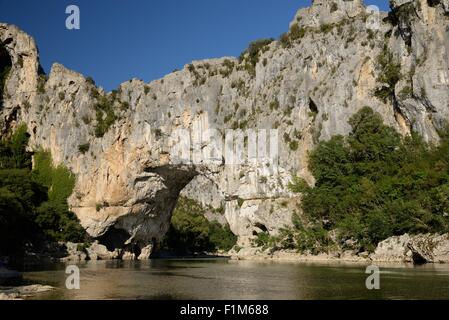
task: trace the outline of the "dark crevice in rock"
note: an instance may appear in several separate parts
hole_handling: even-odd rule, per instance
[[[10,56],[8,52],[5,47],[4,43],[0,42],[0,110],[4,109],[3,108],[3,103],[4,89],[9,72],[12,66],[12,61]]]
[[[421,264],[425,264],[429,262],[428,260],[419,253],[415,251],[412,252],[412,257],[413,263],[417,265]]]
[[[263,224],[261,223],[257,223],[256,222],[255,227],[260,229],[261,231],[265,233],[268,232],[268,228]],[[256,234],[257,236],[257,233]]]
[[[427,0],[427,2],[430,7],[434,7],[438,5],[440,2],[440,0]]]
[[[423,96],[417,97],[415,98],[418,99],[426,109],[427,112],[430,113],[437,113],[437,109],[436,108],[429,99],[426,95],[421,95]]]
[[[39,64],[38,69],[38,75],[42,76],[46,76],[46,72],[45,71],[41,65],[42,64]]]
[[[13,42],[14,41],[13,38],[8,38],[3,41],[3,45],[5,45],[5,46]]]
[[[142,251],[139,245],[137,244],[133,244],[131,247],[131,253],[133,253],[135,257],[139,257]]]
[[[119,229],[112,227],[101,237],[97,240],[102,244],[105,245],[109,251],[113,251],[117,249],[122,249],[124,248],[124,244],[130,237],[130,236],[125,230]]]
[[[0,43],[0,70],[2,70],[2,72],[5,68],[13,66],[12,65],[12,61],[10,56],[4,44],[5,43]]]
[[[12,127],[12,123],[17,122],[18,118],[18,115],[20,111],[20,106],[17,106],[12,109],[12,110],[4,119],[0,119],[0,129],[2,132],[2,134],[9,133],[10,133],[13,126]],[[1,107],[0,109],[1,111]]]
[[[399,102],[395,94],[393,97],[393,108],[395,116],[395,119],[398,124],[401,128],[401,125],[402,127],[401,120],[405,121],[405,124],[410,132],[412,131],[412,124],[410,120],[404,113],[400,106]]]
[[[319,111],[317,106],[316,104],[313,100],[313,99],[309,97],[309,111],[315,114],[318,114]]]
[[[152,247],[152,251],[149,258],[152,259],[156,257],[160,249],[160,245],[157,240],[157,239],[153,237],[151,241]]]

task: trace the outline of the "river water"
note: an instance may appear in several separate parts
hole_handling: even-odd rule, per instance
[[[188,299],[264,299],[268,300],[279,299],[293,300],[328,299],[449,299],[449,265],[425,265],[421,266],[401,265],[380,265],[380,290],[366,290],[365,280],[370,275],[365,274],[367,265],[355,264],[331,263],[327,264],[233,261],[222,259],[208,260],[164,260],[142,261],[98,261],[79,264],[80,272],[80,290],[67,290],[65,286],[66,277],[64,264],[48,266],[41,270],[26,271],[23,277],[31,282],[55,286],[56,290],[33,297],[33,299]]]

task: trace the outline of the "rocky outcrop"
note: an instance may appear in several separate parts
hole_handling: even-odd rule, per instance
[[[88,258],[87,252],[84,250],[80,249],[78,244],[72,243],[68,243],[66,244],[65,244],[67,252],[67,256],[61,259],[61,261],[66,262],[70,262],[68,261],[75,262],[86,261]]]
[[[125,254],[131,259],[135,259],[136,257],[127,254],[121,250],[117,249],[113,251],[109,251],[107,247],[98,243],[98,241],[94,241],[89,247],[85,247],[83,244],[69,243],[64,244],[67,253],[65,257],[60,259],[60,261],[65,262],[79,262],[91,260],[93,261],[100,260],[111,260],[123,258]]]
[[[406,235],[389,238],[378,244],[374,253],[370,254],[367,252],[358,252],[354,250],[348,250],[336,249],[331,252],[316,254],[306,253],[300,253],[295,250],[282,250],[278,251],[270,249],[254,248],[248,247],[230,251],[231,258],[237,260],[262,260],[285,261],[299,262],[310,261],[321,262],[338,261],[368,263],[412,263],[416,264],[433,263],[449,263],[449,235],[428,234],[418,235]]]
[[[31,136],[30,150],[41,148],[51,151],[55,164],[64,163],[77,177],[76,187],[68,203],[90,235],[112,252],[119,250],[127,252],[126,256],[147,255],[162,239],[169,226],[170,216],[180,192],[185,189],[189,196],[223,211],[232,231],[240,237],[240,245],[247,245],[251,237],[262,231],[276,234],[280,228],[290,224],[292,212],[297,211],[300,198],[287,189],[293,175],[301,176],[313,185],[314,181],[307,167],[307,155],[317,141],[349,132],[348,119],[365,105],[369,106],[382,115],[386,123],[405,135],[414,130],[429,141],[439,142],[438,132],[449,117],[448,99],[449,71],[447,52],[449,45],[446,1],[393,1],[391,14],[367,12],[361,0],[315,1],[310,8],[300,9],[291,25],[291,30],[279,41],[267,42],[255,52],[250,52],[238,59],[232,57],[192,62],[181,70],[148,84],[136,79],[123,83],[115,92],[107,93],[80,74],[55,63],[47,78],[40,74],[38,52],[33,39],[14,26],[0,23],[0,40],[8,52],[13,67],[7,79],[0,121],[3,133],[22,122],[27,124]],[[247,156],[241,164],[216,151],[232,142],[241,146]],[[390,62],[399,65],[400,74],[390,79],[381,76],[386,66],[379,63],[378,57],[387,54]],[[240,129],[244,133],[240,140],[227,134],[227,129]],[[185,141],[190,142],[187,154],[177,152]],[[380,87],[384,98],[374,96]],[[246,132],[256,128],[259,132]]]
[[[389,262],[402,262],[425,263],[449,263],[449,235],[436,235],[428,234],[411,236],[406,234],[402,236],[390,238],[380,243],[375,252],[370,258],[374,261]]]
[[[90,247],[86,249],[87,256],[89,260],[109,260],[116,259],[120,256],[119,252],[112,252],[108,251],[107,247],[98,243],[98,241],[95,241],[94,243],[90,245]]]
[[[311,27],[319,27],[324,24],[333,24],[338,23],[347,18],[354,18],[367,12],[362,0],[353,0],[349,1],[345,0],[314,0],[311,7],[299,10],[295,16],[294,21],[289,25],[292,26],[296,23],[298,23],[302,26]]]

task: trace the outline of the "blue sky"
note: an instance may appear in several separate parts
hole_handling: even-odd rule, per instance
[[[310,5],[311,0],[118,0],[0,0],[0,22],[15,24],[35,38],[40,49],[41,63],[47,73],[50,69],[52,64],[58,62],[71,69],[93,77],[98,84],[109,90],[116,88],[121,83],[133,78],[138,78],[148,82],[182,67],[193,60],[226,56],[238,56],[247,46],[250,41],[260,38],[277,37],[288,29],[288,25],[299,8]],[[69,31],[65,27],[65,8],[72,3],[78,5],[81,12],[81,29]],[[365,4],[376,4],[383,10],[388,10],[388,0],[365,0]]]

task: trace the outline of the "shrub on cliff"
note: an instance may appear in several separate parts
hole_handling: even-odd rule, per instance
[[[252,66],[255,67],[258,62],[259,62],[260,54],[268,50],[269,48],[268,46],[275,40],[271,38],[269,39],[261,39],[251,42],[249,46],[245,51],[241,53],[240,58],[239,58],[241,62],[247,59]]]
[[[283,48],[289,48],[297,41],[301,39],[305,36],[307,32],[306,28],[302,27],[300,27],[298,23],[294,23],[288,32],[281,35],[279,40]]]
[[[90,144],[88,143],[84,143],[86,144],[82,144],[78,146],[78,149],[80,153],[85,154],[89,151],[90,147]]]
[[[399,61],[394,57],[393,53],[389,50],[387,46],[385,45],[382,51],[377,58],[377,63],[380,73],[377,79],[382,85],[376,89],[374,93],[376,97],[385,102],[386,102],[394,96],[396,84],[401,80],[401,65]]]

